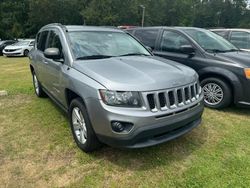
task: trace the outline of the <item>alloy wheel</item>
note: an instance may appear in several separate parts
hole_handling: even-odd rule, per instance
[[[33,74],[33,77],[35,90],[36,93],[39,94],[39,85],[38,80],[35,74]]]
[[[75,135],[80,143],[83,144],[85,144],[87,140],[87,133],[86,124],[83,116],[81,111],[78,107],[74,107],[72,111],[72,122]]]
[[[212,105],[216,105],[220,103],[223,99],[224,98],[224,94],[223,90],[218,84],[214,83],[208,83],[203,86],[204,98],[204,100],[207,104]]]

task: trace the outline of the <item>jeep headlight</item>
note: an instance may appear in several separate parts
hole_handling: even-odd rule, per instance
[[[103,90],[99,90],[100,92],[101,97],[103,102],[108,105],[114,106],[131,107],[141,107],[141,100],[140,96],[138,92],[124,91],[119,91]]]

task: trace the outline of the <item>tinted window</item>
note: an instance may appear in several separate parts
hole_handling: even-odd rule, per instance
[[[185,37],[178,33],[170,31],[164,31],[163,33],[161,42],[160,46],[160,50],[163,51],[172,52],[176,52],[180,53],[181,51],[181,46],[186,45],[190,45],[190,43]]]
[[[48,35],[48,31],[44,31],[38,34],[37,43],[37,49],[41,50],[42,51],[46,50],[45,49],[46,41]]]
[[[152,48],[153,49],[154,49],[156,40],[157,39],[158,31],[159,30],[152,29],[150,30],[136,30],[134,34],[136,38],[140,40],[143,44]]]
[[[244,49],[250,49],[250,33],[246,32],[234,31],[232,31],[230,42],[232,43],[239,48]]]
[[[61,52],[62,48],[62,47],[59,35],[55,31],[51,31],[48,39],[48,43],[46,48],[58,48]]]

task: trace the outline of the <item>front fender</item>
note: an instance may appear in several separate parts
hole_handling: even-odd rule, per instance
[[[233,90],[234,102],[238,101],[241,96],[243,92],[243,91],[242,85],[239,79],[234,73],[229,70],[217,67],[206,67],[204,68],[199,70],[198,73],[200,77],[201,80],[208,77],[219,77],[223,78],[228,81],[230,85],[231,85]]]

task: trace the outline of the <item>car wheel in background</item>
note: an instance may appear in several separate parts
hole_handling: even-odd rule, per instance
[[[87,111],[83,103],[81,98],[77,98],[73,100],[72,99],[69,110],[70,123],[73,136],[76,143],[80,149],[86,152],[90,152],[95,150],[99,148],[101,144],[97,138],[93,129],[87,113]]]
[[[43,98],[41,97],[46,97],[47,96],[45,92],[43,90],[39,81],[38,80],[36,75],[34,71],[32,73],[33,80],[33,84],[35,92],[37,96]]]
[[[27,50],[24,50],[24,56],[27,57],[29,53],[29,50],[25,49]]]
[[[204,98],[205,106],[210,107],[208,108],[220,109],[224,108],[230,105],[232,101],[232,90],[227,82],[222,79],[218,78],[207,78],[203,80],[202,79],[201,84],[204,94]]]

